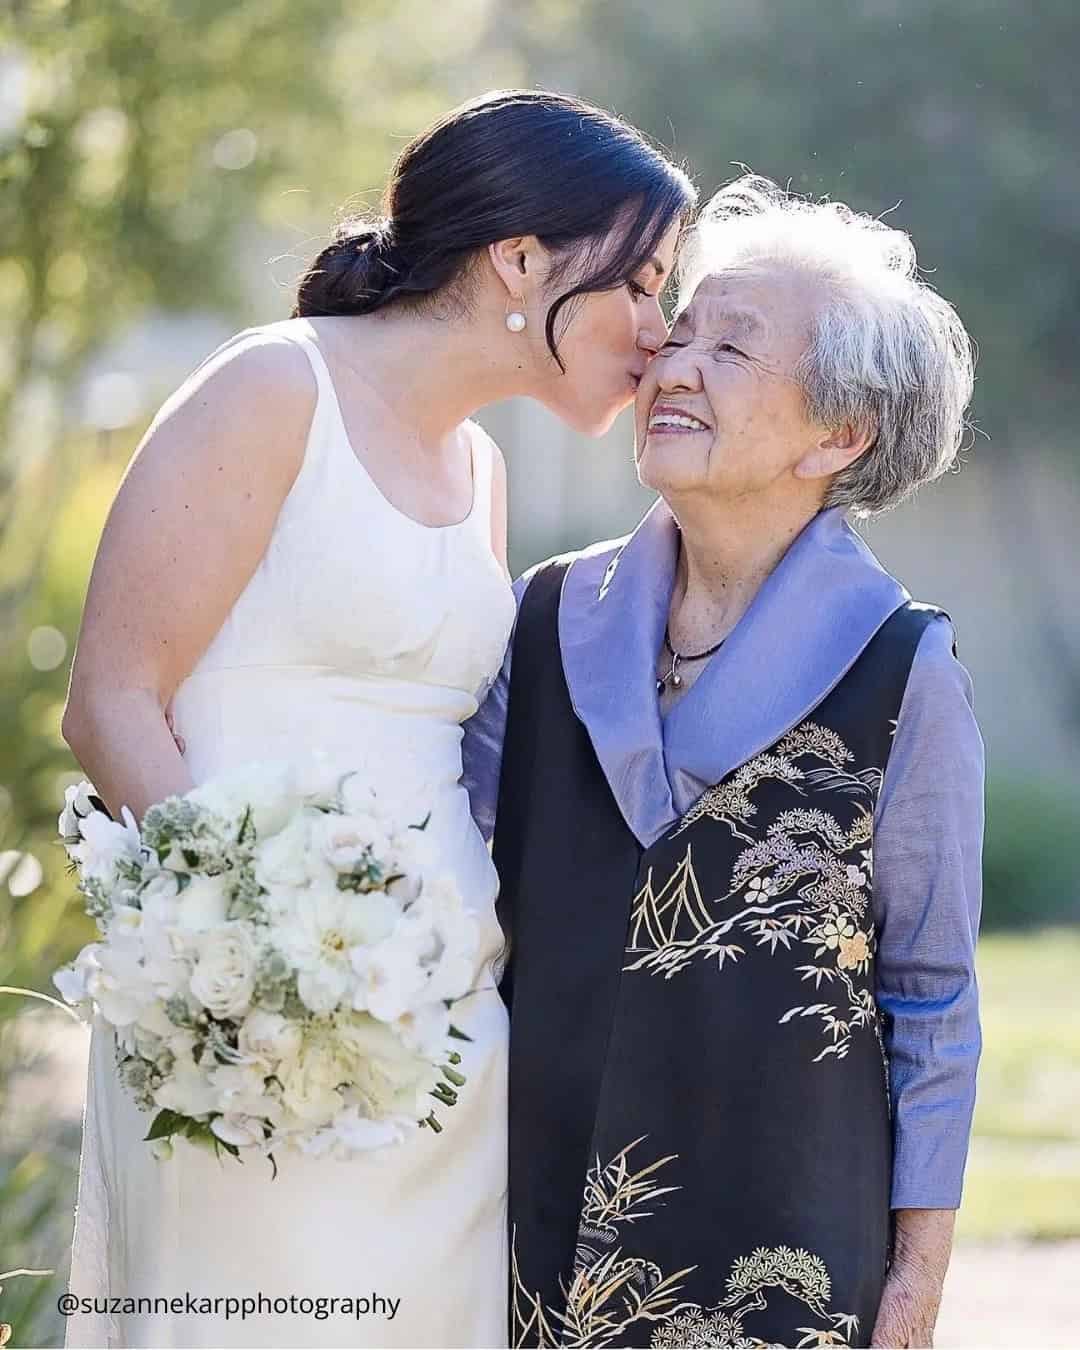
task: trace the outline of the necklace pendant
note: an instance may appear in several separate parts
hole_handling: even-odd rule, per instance
[[[658,678],[656,682],[656,692],[658,696],[662,696],[666,682],[664,678]]]
[[[672,677],[672,683],[674,688],[680,688],[682,684],[682,677],[677,672]]]

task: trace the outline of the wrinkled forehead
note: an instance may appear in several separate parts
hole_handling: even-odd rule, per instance
[[[747,277],[709,276],[703,279],[685,305],[677,314],[675,327],[689,336],[709,336],[724,333],[748,338],[765,333],[768,327],[766,308],[761,302],[760,287],[754,287]]]
[[[676,329],[686,337],[710,337],[719,336],[764,341],[790,333],[804,335],[821,296],[819,280],[780,268],[717,274],[704,277],[684,307],[676,316]]]

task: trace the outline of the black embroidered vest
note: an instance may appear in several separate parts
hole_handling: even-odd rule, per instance
[[[564,562],[536,574],[518,612],[495,843],[501,917],[511,948],[503,989],[511,1010],[510,1113],[511,1333],[513,1345],[633,1346],[868,1345],[889,1259],[891,1140],[885,1058],[874,992],[873,815],[908,675],[920,636],[937,611],[907,604],[885,623],[844,678],[806,720],[713,787],[653,846],[643,851],[619,811],[585,730],[573,712],[561,663],[557,621]]]

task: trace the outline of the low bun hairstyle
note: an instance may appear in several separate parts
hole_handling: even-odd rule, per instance
[[[635,274],[652,256],[672,225],[685,219],[697,195],[686,174],[627,123],[573,97],[541,91],[499,91],[457,107],[409,143],[396,161],[383,198],[384,219],[376,221],[355,217],[344,220],[300,281],[293,317],[370,314],[392,303],[420,303],[459,282],[477,251],[501,239],[533,234],[557,259],[550,280],[556,283],[574,260],[584,255],[585,274],[550,306],[544,329],[549,348],[558,361],[555,328],[559,313],[575,296],[616,288]]]

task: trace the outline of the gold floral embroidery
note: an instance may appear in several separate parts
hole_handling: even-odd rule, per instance
[[[883,775],[879,768],[853,769],[854,755],[834,731],[808,721],[785,736],[773,749],[748,761],[724,782],[706,791],[683,817],[672,837],[678,837],[699,819],[714,820],[745,844],[736,857],[728,892],[707,903],[697,877],[690,843],[669,878],[658,886],[651,867],[633,904],[624,970],[674,978],[698,959],[715,959],[718,970],[747,956],[747,947],[732,939],[741,935],[773,957],[799,943],[814,948],[814,959],[796,967],[794,972],[817,988],[835,985],[847,1004],[817,1002],[790,1007],[779,1019],[781,1025],[797,1017],[817,1017],[827,1043],[815,1060],[846,1057],[854,1030],[872,1026],[880,1038],[872,992],[853,981],[867,974],[877,945],[871,915],[873,811]],[[846,828],[833,814],[811,804],[783,810],[770,822],[759,824],[753,794],[766,781],[782,782],[807,799],[817,792],[839,793],[852,801],[852,820]]]
[[[727,1277],[724,1297],[711,1307],[677,1299],[683,1280],[697,1268],[689,1267],[665,1276],[656,1262],[625,1253],[619,1227],[637,1224],[646,1229],[659,1199],[682,1188],[657,1185],[657,1173],[678,1158],[671,1154],[633,1172],[628,1157],[644,1140],[644,1136],[626,1146],[606,1165],[597,1159],[586,1180],[578,1244],[565,1309],[545,1309],[540,1297],[523,1286],[515,1244],[512,1251],[512,1343],[516,1348],[531,1341],[543,1347],[603,1347],[623,1337],[634,1323],[634,1341],[656,1347],[761,1347],[770,1344],[752,1335],[753,1315],[769,1308],[769,1291],[780,1289],[803,1305],[823,1325],[794,1327],[800,1347],[822,1345],[846,1346],[858,1327],[858,1316],[830,1311],[831,1279],[823,1259],[801,1248],[761,1247],[734,1262]]]

